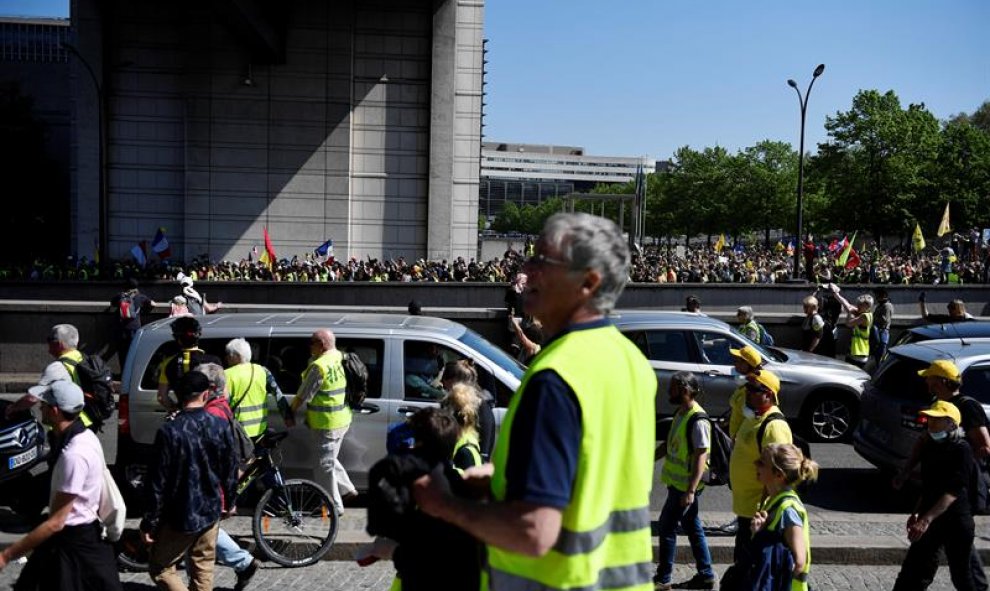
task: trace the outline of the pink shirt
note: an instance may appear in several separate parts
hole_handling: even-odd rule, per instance
[[[98,519],[98,507],[103,485],[104,457],[100,442],[95,434],[88,429],[73,437],[62,453],[54,467],[52,477],[52,493],[49,505],[54,501],[55,493],[60,492],[76,496],[65,524],[70,526],[88,524]]]

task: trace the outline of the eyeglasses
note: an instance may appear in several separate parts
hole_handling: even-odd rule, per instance
[[[569,266],[570,262],[555,258],[542,254],[536,254],[524,260],[524,266],[535,267],[540,267],[549,265],[558,266]]]

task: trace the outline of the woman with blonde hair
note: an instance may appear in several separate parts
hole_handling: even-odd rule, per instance
[[[449,410],[454,416],[460,428],[460,435],[454,449],[452,460],[454,468],[463,475],[466,469],[483,464],[479,440],[479,435],[477,427],[479,407],[483,404],[477,388],[465,383],[456,383],[451,388],[448,394],[441,402],[441,408]]]
[[[764,486],[765,497],[751,522],[753,563],[749,575],[749,585],[744,589],[790,589],[794,591],[808,591],[807,581],[811,563],[810,532],[807,512],[795,489],[801,482],[817,480],[818,464],[809,458],[805,457],[799,448],[792,444],[771,443],[766,446],[756,464],[757,477]]]
[[[446,363],[441,376],[441,386],[448,392],[452,392],[454,385],[463,384],[473,389],[481,403],[477,406],[475,426],[478,436],[478,443],[482,459],[487,461],[493,448],[495,436],[495,422],[493,408],[494,401],[490,393],[485,390],[479,385],[477,370],[472,359],[462,359]]]

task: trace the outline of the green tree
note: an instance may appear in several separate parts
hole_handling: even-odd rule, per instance
[[[930,174],[931,180],[929,198],[925,206],[919,207],[916,214],[923,225],[934,229],[940,220],[946,202],[951,202],[952,228],[959,230],[973,226],[986,227],[990,224],[990,208],[987,203],[990,198],[990,134],[984,132],[968,121],[956,119],[946,123],[941,133],[941,140],[936,157],[931,163]]]
[[[904,110],[893,90],[881,95],[877,90],[859,91],[854,98],[851,109],[827,118],[825,126],[830,139],[819,146],[819,154],[810,165],[815,174],[822,175],[824,192],[830,203],[829,215],[832,227],[865,228],[877,236],[894,233],[902,234],[909,228],[913,210],[918,210],[931,195],[930,163],[935,159],[941,139],[938,120],[922,105],[911,104]]]
[[[739,225],[741,230],[763,230],[765,244],[769,245],[771,228],[792,228],[796,213],[796,194],[798,155],[787,142],[764,140],[742,151],[740,155],[742,166],[741,171],[743,182],[738,185],[735,207],[743,215],[737,216],[747,222]]]

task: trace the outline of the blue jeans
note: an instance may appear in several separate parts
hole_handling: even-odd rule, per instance
[[[695,496],[693,503],[685,509],[680,504],[683,492],[668,486],[667,497],[659,518],[659,562],[657,572],[657,580],[661,583],[670,583],[676,549],[677,528],[678,522],[688,536],[696,564],[698,575],[714,578],[711,556],[698,512],[701,490]]]
[[[217,535],[216,550],[216,563],[225,566],[233,568],[235,572],[240,572],[247,568],[251,563],[253,559],[252,555],[237,544],[222,527],[220,528]]]

